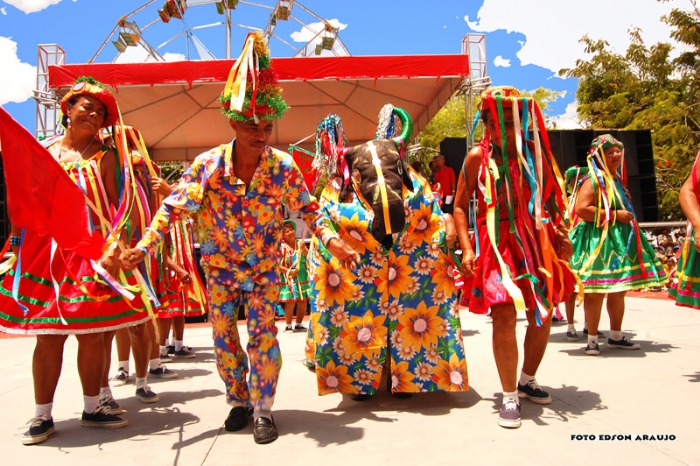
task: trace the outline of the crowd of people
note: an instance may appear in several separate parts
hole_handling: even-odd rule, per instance
[[[61,370],[64,343],[70,334],[78,339],[78,365],[84,400],[81,426],[119,428],[129,424],[109,387],[128,382],[130,351],[134,361],[136,396],[146,404],[160,399],[147,384],[147,377],[175,378],[178,374],[162,364],[174,358],[195,358],[183,341],[185,315],[207,311],[211,322],[216,362],[230,410],[223,424],[227,431],[242,431],[252,417],[255,443],[274,442],[279,437],[272,410],[282,361],[277,335],[278,306],[284,307],[285,331],[306,331],[306,364],[316,375],[319,395],[343,393],[362,403],[384,387],[399,399],[423,392],[468,390],[467,356],[462,342],[459,290],[470,313],[492,315],[493,353],[503,394],[497,421],[504,428],[521,426],[521,398],[544,406],[553,400],[535,377],[546,353],[554,310],[567,302],[568,340],[580,339],[574,325],[575,303],[583,302],[587,343],[583,353],[594,356],[601,352],[600,318],[604,300],[611,321],[606,348],[638,351],[641,347],[622,334],[626,291],[665,285],[668,275],[637,222],[624,181],[623,144],[608,134],[591,142],[587,166],[560,173],[550,149],[540,107],[510,87],[493,87],[484,92],[478,107],[485,130],[483,140],[469,151],[457,179],[441,155],[433,161],[435,193],[416,165],[409,167],[403,150],[412,134],[411,120],[403,110],[391,107],[380,118],[401,120],[401,134],[388,133],[359,146],[349,147],[338,115],[329,115],[317,129],[316,167],[326,184],[316,200],[291,156],[267,145],[275,122],[286,110],[263,37],[250,33],[219,100],[236,138],[198,156],[172,187],[162,179],[137,130],[122,125],[114,97],[94,79],[80,78],[61,102],[66,133],[43,143],[53,159],[86,194],[89,229],[105,238],[99,261],[61,247],[48,235],[14,225],[9,242],[18,260],[0,284],[0,330],[37,336],[32,368],[36,412],[21,442],[28,445],[44,442],[54,431],[51,407]],[[699,308],[696,228],[700,227],[696,166],[681,192],[681,204],[692,226],[681,250],[673,295],[679,304]],[[287,211],[298,212],[313,236],[310,247],[297,238],[297,223],[284,219]],[[516,319],[521,310],[528,320],[521,367],[516,336]],[[244,350],[236,321],[243,310],[249,339]],[[116,334],[117,374],[109,380],[112,341]],[[199,276],[193,248],[196,228],[204,277]],[[675,247],[666,233],[657,240],[663,248]]]

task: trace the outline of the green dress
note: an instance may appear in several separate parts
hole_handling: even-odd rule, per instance
[[[280,302],[284,302],[302,300],[308,298],[310,285],[306,263],[307,255],[303,253],[301,244],[297,241],[296,249],[290,248],[286,243],[282,243],[282,253],[283,251],[282,265],[289,269],[294,269],[298,272],[296,277],[290,277],[284,274],[281,274]]]
[[[663,267],[656,257],[655,251],[638,228],[636,220],[629,224],[611,221],[606,235],[603,225],[596,226],[596,222],[580,221],[572,230],[570,236],[574,251],[571,261],[572,268],[577,272],[583,284],[586,293],[612,293],[651,287],[661,287],[666,283],[667,277]],[[626,204],[626,209],[633,213],[626,192],[617,179],[617,192],[621,193],[621,197],[610,195],[610,207],[615,210]],[[592,177],[594,193],[598,194],[599,187],[595,177]],[[599,209],[604,207],[599,204]]]
[[[681,250],[681,254],[676,271],[676,276],[678,279],[678,283],[669,289],[669,296],[676,300],[676,304],[680,305],[700,309],[700,255],[695,248],[694,244],[696,232],[693,228],[687,236]]]

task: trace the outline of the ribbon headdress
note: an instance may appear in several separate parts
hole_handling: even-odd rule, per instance
[[[349,144],[342,127],[341,118],[335,114],[330,114],[317,126],[316,139],[316,152],[313,167],[319,174],[315,184],[318,185],[319,180],[324,177],[330,179],[337,175],[343,177],[344,187],[350,183],[350,174],[345,156],[345,152]],[[375,139],[392,139],[397,146],[402,157],[404,153],[404,148],[407,144],[413,132],[413,123],[409,114],[404,110],[387,103],[381,110],[379,116],[379,122]],[[396,133],[396,117],[401,123],[401,131],[399,135],[394,137]]]
[[[232,119],[239,121],[247,121],[252,120],[257,123],[260,118],[267,120],[279,119],[288,108],[281,96],[281,89],[278,83],[278,78],[271,66],[271,61],[268,48],[263,35],[259,32],[248,34],[241,54],[231,69],[223,92],[219,99],[222,104],[222,113]]]

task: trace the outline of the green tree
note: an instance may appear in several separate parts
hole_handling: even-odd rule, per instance
[[[700,88],[700,26],[699,15],[675,9],[662,20],[672,28],[671,36],[682,44],[684,51],[675,59],[671,58],[672,46],[664,42],[649,47],[645,46],[637,29],[629,30],[631,42],[624,56],[610,51],[608,43],[601,40],[595,41],[585,35],[582,39],[586,52],[593,55],[589,60],[578,60],[574,68],[561,70],[559,75],[579,78],[577,94],[579,117],[591,129],[625,129],[632,130],[651,129],[655,160],[660,217],[664,219],[683,219],[678,200],[679,190],[689,173],[700,145]]]

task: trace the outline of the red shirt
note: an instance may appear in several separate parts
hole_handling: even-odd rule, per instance
[[[435,172],[433,176],[434,183],[439,183],[441,186],[443,195],[445,196],[454,195],[453,184],[456,184],[454,171],[448,166],[444,166]]]

